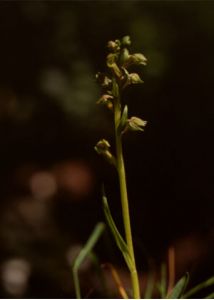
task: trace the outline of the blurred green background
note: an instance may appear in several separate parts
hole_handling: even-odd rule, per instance
[[[213,239],[214,235],[213,212],[213,134],[214,106],[213,98],[214,58],[214,2],[208,1],[0,1],[0,158],[1,162],[0,175],[0,297],[65,298],[74,296],[71,274],[71,263],[97,222],[105,219],[101,207],[100,186],[105,181],[110,205],[118,225],[122,229],[116,174],[113,169],[95,153],[93,147],[101,137],[113,141],[111,114],[95,104],[101,93],[95,81],[95,72],[105,70],[106,42],[127,35],[131,36],[133,52],[143,52],[148,59],[148,65],[142,69],[143,85],[128,88],[123,101],[129,104],[130,113],[149,121],[145,133],[128,135],[124,138],[128,186],[137,260],[140,272],[146,277],[149,268],[156,269],[167,257],[167,250],[170,245],[175,246],[177,278],[189,270],[191,274],[192,284],[213,274]],[[110,234],[106,233],[97,247],[98,256],[101,262],[112,262],[126,274],[126,270]],[[98,279],[89,260],[82,271],[85,296],[92,287],[91,297],[106,297],[97,283]]]

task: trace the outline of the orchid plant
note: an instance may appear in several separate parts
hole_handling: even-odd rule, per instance
[[[143,81],[138,73],[131,72],[135,66],[144,66],[148,63],[146,57],[141,53],[130,53],[131,40],[129,36],[125,36],[121,40],[117,39],[114,41],[108,41],[108,54],[106,58],[107,71],[104,74],[99,72],[96,76],[97,80],[101,87],[102,94],[97,103],[103,105],[112,112],[114,125],[115,147],[115,151],[112,151],[110,143],[105,138],[98,141],[95,147],[96,152],[105,158],[107,162],[115,167],[118,174],[123,222],[124,226],[125,238],[121,235],[115,223],[111,214],[104,188],[102,192],[103,207],[107,223],[112,233],[116,243],[123,256],[130,273],[132,288],[131,298],[137,299],[141,299],[141,294],[137,269],[135,260],[129,207],[123,151],[123,137],[127,131],[144,131],[147,121],[135,116],[129,116],[128,110],[128,106],[124,104],[121,96],[126,87],[130,85],[141,84]],[[161,274],[161,280],[154,286],[154,278],[150,278],[147,282],[146,288],[144,292],[144,298],[151,298],[156,290],[161,298],[175,299],[190,297],[198,292],[198,291],[214,284],[214,276],[187,291],[189,277],[188,272],[174,285],[174,274],[170,275],[171,270],[175,267],[170,268],[170,259],[169,261],[169,272],[168,279],[169,283],[167,285],[167,276],[164,264]],[[77,298],[81,298],[78,270],[84,259],[92,252],[93,248],[105,229],[104,223],[98,223],[85,245],[75,260],[73,266],[73,276],[75,289]],[[128,294],[121,284],[117,274],[113,268],[114,279],[118,284],[118,289],[122,298],[129,298]],[[214,293],[212,293],[205,298],[214,298]]]
[[[131,66],[140,65],[145,66],[147,62],[146,57],[141,53],[137,53],[131,54],[129,51],[131,41],[129,36],[125,36],[121,40],[109,41],[108,46],[109,53],[106,59],[107,69],[107,73],[98,73],[96,77],[101,86],[103,94],[97,103],[104,105],[113,112],[115,135],[115,145],[116,143],[115,155],[111,151],[111,147],[108,141],[104,139],[100,140],[95,146],[95,150],[101,155],[110,163],[114,165],[117,170],[119,179],[121,202],[125,239],[123,239],[116,226],[110,213],[110,211],[105,194],[103,192],[103,202],[105,215],[113,234],[119,248],[121,250],[130,272],[133,292],[133,298],[140,298],[139,282],[135,259],[131,226],[127,189],[125,167],[124,163],[122,139],[124,134],[128,131],[143,131],[147,123],[146,121],[138,117],[134,116],[129,117],[128,112],[128,106],[123,104],[121,96],[123,90],[128,86],[134,84],[141,84],[143,81],[138,73],[133,73],[129,71]]]

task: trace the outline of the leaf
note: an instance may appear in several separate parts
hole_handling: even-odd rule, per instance
[[[104,189],[102,195],[104,213],[108,224],[114,237],[115,241],[123,256],[130,271],[132,271],[133,267],[133,262],[130,254],[126,243],[119,232],[112,217],[108,204],[106,195],[105,194]]]
[[[80,266],[88,255],[90,255],[91,252],[98,240],[102,234],[105,228],[105,224],[103,223],[98,223],[94,229],[88,240],[85,245],[79,253],[75,260],[73,264],[72,273],[73,271],[74,289],[75,287],[76,298],[79,299],[81,298],[81,293],[79,279],[78,275],[78,271]]]
[[[201,283],[194,287],[186,293],[184,294],[184,298],[188,298],[202,289],[212,285],[214,285],[214,276],[212,276],[212,277]]]
[[[129,106],[125,105],[120,121],[120,122],[118,126],[118,132],[121,133],[122,133],[125,128],[126,124],[127,124],[128,116],[128,107]]]
[[[177,283],[173,289],[167,297],[167,299],[177,299],[181,298],[184,292],[184,290],[185,290],[189,280],[189,276],[188,273],[180,279]]]
[[[166,266],[167,265],[163,264],[161,266],[161,280],[159,284],[158,285],[158,289],[160,293],[162,299],[166,298],[167,290],[167,286],[166,281],[167,283],[166,274]]]
[[[147,280],[146,288],[145,290],[144,299],[151,299],[152,297],[153,292],[154,288],[154,283],[155,281],[154,276],[153,274],[149,274]]]
[[[214,299],[214,292],[210,294],[203,299]]]
[[[112,264],[108,263],[107,263],[103,265],[104,268],[108,268],[110,271],[113,279],[117,287],[118,291],[120,294],[120,296],[124,299],[129,299],[129,297],[123,285],[119,275],[117,271]]]

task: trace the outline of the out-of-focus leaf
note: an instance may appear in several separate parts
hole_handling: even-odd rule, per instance
[[[173,289],[167,297],[167,299],[176,299],[183,298],[183,294],[185,290],[189,280],[189,276],[188,273],[180,279],[177,283]]]
[[[214,299],[214,292],[210,294],[203,299]]]
[[[104,264],[103,267],[108,268],[110,271],[113,279],[122,298],[125,299],[129,299],[129,297],[123,285],[119,275],[117,271],[112,264],[106,263],[108,264]]]
[[[167,265],[163,264],[161,266],[161,280],[158,284],[158,289],[160,293],[162,299],[166,298],[167,289],[167,285],[166,270],[166,266]]]
[[[147,281],[146,288],[144,296],[144,299],[150,299],[152,298],[152,294],[154,289],[154,285],[155,279],[154,281],[154,276],[153,274],[149,274],[148,277]]]
[[[75,287],[76,298],[79,299],[81,298],[81,293],[79,280],[78,273],[79,268],[82,263],[88,255],[90,255],[91,252],[98,240],[102,234],[105,228],[105,224],[103,223],[98,223],[94,229],[88,240],[85,245],[80,252],[76,258],[74,262],[72,270],[73,272],[74,287]]]
[[[184,298],[188,298],[202,289],[203,289],[212,285],[214,285],[214,276],[212,276],[212,277],[201,283],[194,287],[186,293],[184,294]]]

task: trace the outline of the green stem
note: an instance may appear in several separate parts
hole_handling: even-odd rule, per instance
[[[126,178],[124,162],[123,155],[122,142],[121,133],[117,129],[120,121],[121,115],[121,110],[120,101],[118,97],[115,102],[114,110],[115,124],[115,133],[116,145],[117,163],[117,167],[119,179],[121,199],[122,211],[125,234],[125,236],[127,245],[133,262],[133,267],[131,271],[131,276],[133,292],[133,299],[140,299],[140,295],[139,282],[138,276],[136,268],[135,258],[133,245],[131,228],[129,208],[127,189],[126,182]]]

